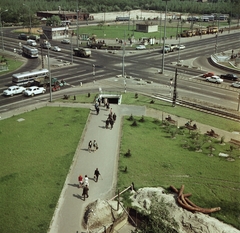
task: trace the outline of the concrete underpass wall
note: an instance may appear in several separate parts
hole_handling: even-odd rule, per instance
[[[105,98],[109,100],[107,101],[111,104],[116,104],[120,105],[121,104],[122,96],[123,95],[117,94],[99,94],[99,98],[103,99],[102,100],[102,104],[103,103]]]

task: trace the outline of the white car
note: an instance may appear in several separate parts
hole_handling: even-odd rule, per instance
[[[10,86],[8,89],[3,91],[3,95],[8,96],[12,96],[16,94],[20,94],[25,92],[24,91],[27,89],[25,87],[19,86]]]
[[[68,39],[63,39],[61,42],[61,43],[66,44],[70,44],[70,40]]]
[[[222,80],[219,76],[211,76],[213,77],[208,77],[207,76],[206,81],[220,84],[221,83],[223,82],[223,78]]]
[[[178,50],[182,50],[186,48],[184,45],[178,45],[177,48]]]
[[[33,86],[28,88],[27,88],[24,93],[25,96],[32,96],[40,94],[44,94],[46,91],[46,89],[42,87]]]
[[[136,50],[145,50],[146,48],[146,46],[144,45],[138,45],[136,48]]]
[[[53,46],[52,45],[51,50],[56,51],[61,51],[61,49],[57,46]]]
[[[236,82],[235,82],[230,85],[233,87],[240,88],[240,81]]]

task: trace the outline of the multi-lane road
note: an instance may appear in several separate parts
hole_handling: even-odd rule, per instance
[[[213,67],[208,63],[207,58],[215,52],[215,45],[218,44],[217,51],[235,50],[239,49],[240,32],[231,33],[222,34],[217,38],[213,35],[187,41],[182,40],[186,48],[178,53],[177,51],[165,55],[165,75],[160,75],[157,71],[161,69],[162,59],[162,54],[159,49],[152,49],[144,51],[126,50],[124,58],[124,72],[129,75],[135,78],[151,81],[168,86],[170,82],[170,78],[174,77],[175,68],[178,68],[178,96],[182,98],[193,99],[206,103],[209,102],[217,106],[231,108],[236,110],[238,105],[238,97],[239,89],[228,89],[232,81],[224,81],[224,84],[220,86],[216,84],[210,85],[199,76],[206,71],[213,71],[218,74],[222,74],[227,72]],[[71,62],[73,58],[73,65],[56,68],[51,68],[52,76],[60,80],[63,79],[71,85],[79,85],[80,82],[85,83],[93,82],[93,80],[97,80],[109,78],[122,74],[123,54],[121,50],[114,54],[101,50],[92,50],[92,56],[89,58],[79,58],[71,55],[71,45],[64,45],[57,41],[52,41],[51,45],[57,45],[62,48],[62,52],[50,52],[51,60],[52,65],[56,60],[62,60]],[[8,110],[13,106],[20,105],[20,103],[31,102],[35,99],[47,99],[46,94],[30,98],[25,97],[20,95],[7,98],[0,95],[0,112]],[[19,41],[16,34],[11,33],[9,30],[5,32],[5,50],[12,51],[19,48]],[[39,57],[38,59],[26,59],[26,64],[16,72],[26,71],[38,68],[41,68],[41,61]],[[204,70],[181,67],[177,67],[173,64],[179,60],[194,60],[194,65],[200,67]],[[11,84],[11,74],[1,75],[0,82],[0,93]],[[48,50],[43,50],[44,58]]]

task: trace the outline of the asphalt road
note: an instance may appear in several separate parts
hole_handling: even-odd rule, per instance
[[[61,67],[51,67],[52,77],[56,77],[60,80],[63,79],[71,85],[65,87],[77,86],[81,83],[91,83],[95,80],[101,80],[114,77],[123,73],[123,62],[124,64],[124,73],[138,79],[148,80],[163,85],[170,85],[170,78],[174,78],[176,68],[178,68],[178,96],[182,98],[195,99],[204,102],[208,102],[225,107],[237,108],[237,100],[238,90],[233,90],[228,88],[232,81],[225,81],[225,86],[220,88],[219,85],[205,83],[200,75],[207,71],[212,71],[219,75],[227,72],[213,67],[207,62],[207,58],[215,52],[216,39],[218,43],[217,51],[224,51],[233,49],[237,50],[239,46],[240,32],[227,34],[222,34],[217,38],[213,35],[204,36],[201,38],[181,38],[180,42],[186,46],[186,50],[165,54],[165,62],[164,75],[159,75],[157,70],[161,70],[162,64],[162,54],[159,49],[151,49],[143,51],[130,50],[126,49],[124,59],[124,63],[122,51],[118,51],[114,54],[103,50],[92,50],[92,58],[80,58],[71,55],[71,45],[64,45],[57,41],[52,42],[52,45],[58,45],[63,49],[62,53],[50,51],[51,65],[60,60],[71,62],[73,61],[73,65]],[[9,107],[22,102],[33,102],[37,99],[46,99],[48,94],[38,96],[31,98],[26,98],[20,95],[8,98],[0,96],[0,112],[10,108]],[[20,68],[17,72],[31,70],[37,68],[41,68],[41,59],[26,59],[26,65]],[[4,33],[9,36],[8,41],[5,45],[6,51],[11,51],[18,46],[19,40],[15,39],[17,36],[9,31]],[[0,92],[7,88],[6,87],[11,85],[11,74],[1,76],[0,82]],[[179,59],[183,62],[188,61],[199,67],[203,69],[191,69],[184,67],[176,67],[176,63]],[[47,65],[46,58],[47,50],[43,50],[45,67]],[[172,39],[167,43],[176,43],[180,41]],[[116,89],[120,88],[116,85]],[[16,57],[20,59],[19,55]]]

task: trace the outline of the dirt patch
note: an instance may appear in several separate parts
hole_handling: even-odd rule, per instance
[[[35,34],[38,35],[42,33],[37,32],[40,30],[41,32],[42,28],[31,28],[31,34]],[[29,28],[23,28],[15,30],[15,32],[24,33],[28,34],[27,33],[29,32]]]

